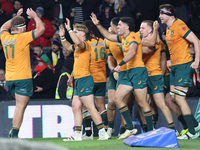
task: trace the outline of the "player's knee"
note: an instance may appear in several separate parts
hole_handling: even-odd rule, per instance
[[[81,110],[82,109],[78,106],[74,105],[72,105],[72,110],[73,112],[77,112]]]
[[[114,101],[110,100],[108,102],[108,106],[111,108],[115,108],[115,104]]]

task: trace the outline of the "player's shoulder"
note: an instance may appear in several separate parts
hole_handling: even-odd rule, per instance
[[[129,39],[133,40],[140,39],[140,33],[138,32],[130,32],[130,34],[128,36]]]
[[[180,19],[176,18],[174,22],[175,25],[178,26],[186,25],[185,22]]]

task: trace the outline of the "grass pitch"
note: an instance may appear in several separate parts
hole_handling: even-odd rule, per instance
[[[28,139],[29,141],[38,142],[47,142],[66,148],[70,150],[134,150],[163,150],[163,148],[158,148],[140,147],[130,147],[127,145],[123,144],[123,140],[117,140],[117,137],[112,137],[112,139],[103,141],[98,141],[96,137],[94,140],[78,141],[77,142],[73,141],[64,142],[63,143],[62,138],[40,138]],[[179,150],[200,150],[200,138],[196,140],[178,140],[179,146]],[[167,148],[167,150],[173,149],[171,148]]]

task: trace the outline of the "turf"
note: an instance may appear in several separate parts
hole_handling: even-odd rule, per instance
[[[163,150],[163,148],[156,148],[138,147],[130,147],[124,144],[123,145],[123,140],[117,140],[115,137],[111,139],[104,141],[100,141],[96,140],[97,138],[93,139],[95,140],[80,141],[74,142],[76,141],[64,142],[63,143],[62,138],[42,138],[28,139],[29,141],[40,142],[47,142],[55,144],[58,146],[64,147],[69,149],[70,150],[132,150],[130,149],[139,150]],[[200,150],[200,138],[197,140],[180,140],[178,141],[180,150]],[[169,150],[173,148],[171,148],[166,149]]]

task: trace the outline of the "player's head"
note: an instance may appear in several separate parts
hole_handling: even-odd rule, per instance
[[[90,20],[87,20],[82,23],[88,28],[91,38],[92,37],[103,38],[96,26],[97,25],[93,25],[95,24]]]
[[[129,17],[120,17],[120,19],[117,27],[118,29],[118,33],[119,35],[123,35],[126,31],[134,31],[135,27],[135,24],[133,18]]]
[[[25,32],[26,30],[26,26],[24,17],[20,16],[15,16],[17,17],[12,18],[11,23],[11,31],[13,31],[17,30],[21,33]]]
[[[159,18],[161,19],[161,23],[163,24],[167,24],[166,23],[171,16],[175,16],[175,11],[174,7],[170,4],[163,4],[159,6],[160,13]]]
[[[140,31],[139,29],[140,33],[144,36],[142,37],[147,37],[149,34],[153,32],[153,21],[149,20],[146,20],[142,21],[142,22],[140,26]]]
[[[82,40],[87,40],[90,36],[89,30],[88,29],[84,24],[76,23],[73,25],[73,30],[78,37]]]
[[[116,33],[117,33],[117,28],[120,18],[119,17],[116,17],[112,18],[112,19],[110,23],[110,28],[111,32]]]

